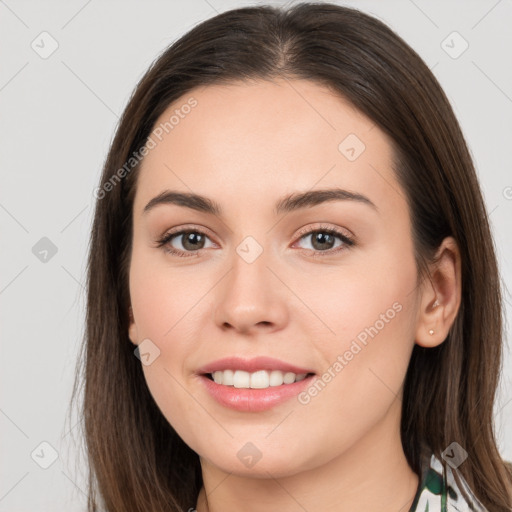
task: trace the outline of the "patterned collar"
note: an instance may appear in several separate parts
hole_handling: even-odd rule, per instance
[[[430,458],[426,457],[422,466],[422,473],[418,489],[409,512],[489,512],[474,495],[466,482],[460,473],[457,474],[461,482],[460,488],[456,482],[451,467],[447,464],[443,465],[433,453]],[[470,499],[468,501],[461,492],[461,488],[461,486]]]

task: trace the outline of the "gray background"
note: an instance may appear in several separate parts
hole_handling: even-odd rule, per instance
[[[1,314],[0,397],[0,511],[85,511],[85,461],[78,457],[77,415],[67,418],[77,352],[83,332],[85,295],[83,286],[88,240],[94,204],[93,192],[118,118],[140,76],[164,48],[199,22],[229,8],[254,4],[240,1],[200,0],[183,2],[78,0],[51,2],[0,0],[0,96],[1,112],[0,133],[2,185],[0,190],[1,260],[0,291]],[[342,2],[378,16],[399,33],[427,62],[450,98],[474,157],[493,227],[504,287],[511,281],[512,211],[511,135],[512,131],[511,0],[476,1],[376,1]],[[497,437],[502,455],[512,461],[512,382],[510,330],[508,324],[504,371],[495,412]],[[44,59],[39,53],[51,50],[52,38],[59,44],[56,52]],[[510,321],[512,300],[506,292],[506,319]],[[466,40],[470,47],[459,56]],[[52,36],[39,36],[45,30]]]

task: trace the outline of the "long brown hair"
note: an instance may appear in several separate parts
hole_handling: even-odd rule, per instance
[[[459,246],[462,263],[462,299],[460,309],[448,337],[439,347],[426,349],[415,344],[405,380],[401,424],[402,445],[411,468],[418,474],[424,448],[439,456],[455,440],[470,454],[458,469],[483,504],[491,511],[506,511],[512,505],[511,476],[497,449],[493,426],[493,407],[502,358],[502,301],[496,258],[485,207],[470,154],[453,111],[437,80],[416,52],[382,22],[355,9],[324,3],[301,3],[287,9],[270,6],[248,7],[227,11],[197,25],[167,49],[140,80],[122,116],[105,163],[97,198],[88,258],[86,326],[72,400],[83,383],[83,432],[89,464],[89,512],[96,511],[99,504],[107,511],[182,511],[194,506],[202,481],[199,457],[179,437],[160,412],[147,387],[140,363],[128,338],[129,310],[128,274],[132,240],[132,210],[139,164],[134,157],[147,142],[158,118],[168,106],[197,87],[243,80],[286,78],[308,79],[331,89],[348,100],[391,138],[394,151],[394,171],[408,199],[419,276],[427,275],[427,266],[444,237],[453,235]]]

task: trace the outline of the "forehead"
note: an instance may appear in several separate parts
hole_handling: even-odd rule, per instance
[[[312,81],[279,79],[275,81],[239,82],[227,85],[212,85],[194,89],[170,105],[155,124],[151,137],[155,144],[145,157],[141,165],[134,208],[140,212],[149,200],[166,189],[170,189],[222,198],[237,210],[250,204],[262,208],[262,198],[269,198],[268,204],[273,206],[275,198],[287,193],[334,186],[362,192],[378,205],[385,206],[386,198],[396,202],[400,195],[392,167],[392,147],[389,139],[373,122],[353,107],[347,100],[323,86]]]

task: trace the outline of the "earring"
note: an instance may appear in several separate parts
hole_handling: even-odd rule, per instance
[[[432,308],[437,308],[435,307],[439,306],[439,303],[437,299],[436,299],[432,306]]]
[[[430,329],[429,332],[430,335],[433,335],[434,334],[434,330],[432,329]]]

